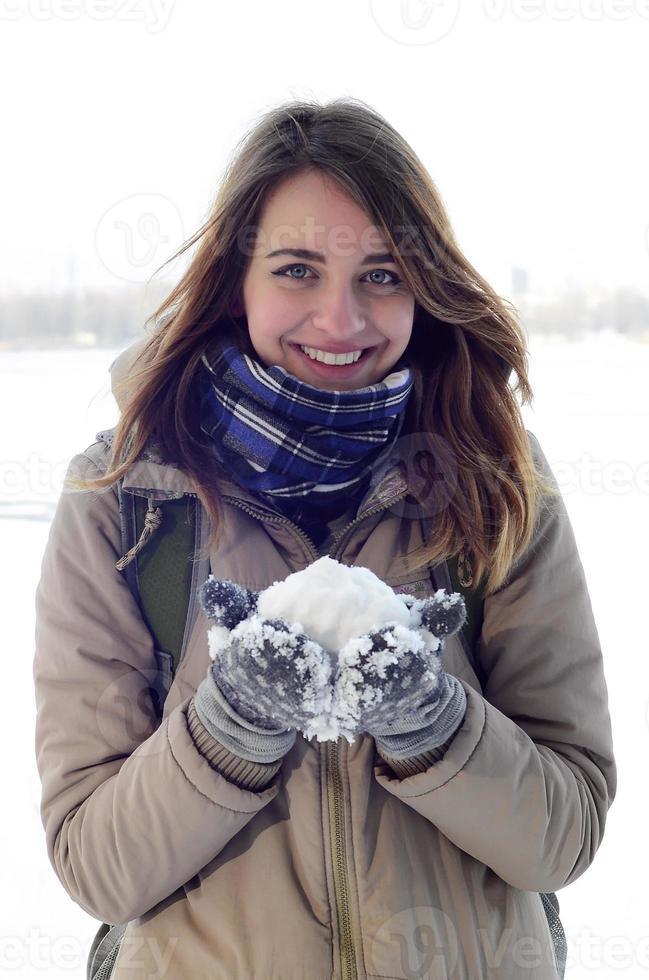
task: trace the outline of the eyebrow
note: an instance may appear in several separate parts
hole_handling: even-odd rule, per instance
[[[285,248],[275,250],[267,254],[264,258],[269,259],[281,255],[288,255],[321,263],[326,264],[326,257],[321,253],[301,248]],[[361,261],[360,265],[367,265],[375,263],[375,262],[397,264],[391,253],[372,253],[365,256]]]

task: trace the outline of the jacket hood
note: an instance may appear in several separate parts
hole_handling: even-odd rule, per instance
[[[150,338],[148,336],[139,338],[122,351],[112,362],[109,367],[112,393],[121,412],[124,410],[132,386],[127,385],[125,390],[116,390],[116,384],[128,378],[135,359],[144,347]]]

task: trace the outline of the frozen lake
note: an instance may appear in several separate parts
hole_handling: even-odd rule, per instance
[[[566,980],[603,980],[619,975],[629,980],[649,972],[649,909],[645,889],[648,863],[643,845],[649,798],[646,778],[649,722],[648,644],[635,616],[645,605],[648,580],[645,563],[649,548],[647,504],[649,497],[649,346],[610,334],[573,343],[537,338],[531,342],[530,377],[536,396],[532,408],[523,408],[526,427],[536,434],[559,481],[579,545],[604,652],[619,779],[617,797],[610,811],[604,840],[591,868],[576,882],[557,893],[570,950]],[[69,459],[92,442],[97,430],[115,425],[118,411],[109,389],[108,367],[118,350],[72,350],[3,353],[0,363],[0,409],[3,420],[2,480],[0,484],[0,529],[4,559],[1,575],[10,642],[5,645],[10,697],[0,715],[6,785],[10,787],[2,817],[3,932],[0,968],[5,975],[26,980],[45,975],[51,980],[84,979],[87,950],[99,924],[71,901],[49,865],[39,810],[40,784],[34,758],[33,601],[51,518]]]

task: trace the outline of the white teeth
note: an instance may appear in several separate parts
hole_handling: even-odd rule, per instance
[[[343,354],[333,354],[321,351],[317,349],[300,345],[300,349],[308,355],[312,359],[320,361],[324,363],[335,365],[341,365],[356,362],[360,357],[363,352],[360,350]]]

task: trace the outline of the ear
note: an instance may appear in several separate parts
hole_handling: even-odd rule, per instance
[[[258,594],[230,580],[218,580],[211,574],[200,588],[198,594],[200,605],[207,618],[214,620],[219,624],[231,630],[240,622],[256,611]]]
[[[421,625],[435,636],[440,638],[451,635],[459,631],[466,621],[466,609],[463,597],[459,592],[448,593],[443,589],[438,589],[434,595],[423,600],[420,610],[421,620]]]

